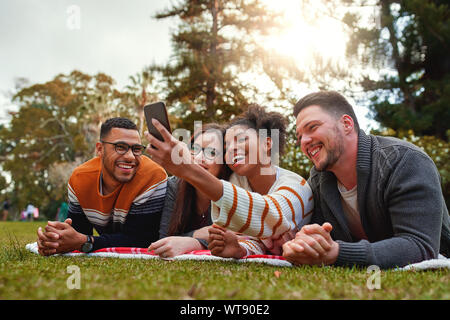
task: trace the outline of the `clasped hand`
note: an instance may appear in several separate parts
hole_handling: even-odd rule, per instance
[[[38,240],[37,241],[39,254],[46,256],[53,255],[53,254],[69,252],[75,250],[79,250],[84,242],[86,242],[86,236],[78,232],[71,226],[72,220],[69,218],[63,222],[49,221],[44,231],[40,226],[37,231]]]
[[[332,264],[336,261],[339,251],[339,244],[332,239],[330,234],[332,227],[330,223],[326,222],[321,226],[317,224],[307,225],[303,227],[296,235],[294,239],[286,242],[283,246],[283,256],[288,261],[296,265],[300,265],[304,264],[311,265],[327,265]]]

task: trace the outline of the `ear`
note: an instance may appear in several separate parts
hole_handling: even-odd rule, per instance
[[[97,142],[95,148],[96,148],[96,152],[97,156],[102,157],[104,149],[103,148],[103,144],[101,142]]]
[[[345,114],[341,117],[340,121],[342,125],[344,132],[347,134],[352,133],[350,132],[354,131],[354,122],[352,118],[349,115]]]

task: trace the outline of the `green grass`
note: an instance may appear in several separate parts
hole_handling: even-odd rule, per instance
[[[395,272],[396,271],[381,271],[381,289],[369,290],[366,284],[370,275],[366,269],[304,266],[293,268],[274,267],[261,264],[241,264],[230,262],[204,261],[172,261],[131,259],[64,257],[42,257],[28,252],[25,248],[25,243],[35,242],[37,226],[44,226],[45,222],[0,222],[0,299],[172,299],[290,299],[441,299],[446,300],[450,299],[450,274],[448,270]],[[70,276],[66,268],[71,265],[79,266],[81,274],[81,288],[69,290],[66,282]]]

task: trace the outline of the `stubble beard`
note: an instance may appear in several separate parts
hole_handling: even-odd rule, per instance
[[[322,164],[321,163],[318,167],[316,164],[314,166],[315,170],[319,172],[328,171],[339,159],[343,152],[344,148],[342,135],[340,133],[337,127],[335,127],[334,130],[334,136],[333,138],[335,142],[335,146],[334,147],[326,148],[323,146],[326,152],[326,157]]]
[[[103,171],[105,172],[116,181],[120,183],[126,183],[132,180],[136,174],[137,170],[137,166],[134,171],[130,176],[122,177],[119,176],[114,173],[114,170],[116,166],[116,161],[114,161],[112,171],[109,167],[106,162],[105,157],[102,158],[103,167]]]

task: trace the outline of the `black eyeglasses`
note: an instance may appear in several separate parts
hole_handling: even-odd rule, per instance
[[[197,144],[193,144],[191,149],[191,153],[194,155],[197,155],[202,151],[206,159],[212,160],[216,158],[220,153],[219,151],[214,148],[210,147],[203,148],[199,145]]]
[[[129,145],[124,142],[119,142],[115,143],[103,141],[101,140],[102,144],[103,143],[114,145],[115,150],[118,154],[123,155],[127,153],[130,148],[131,148],[132,152],[135,156],[139,156],[142,155],[146,148],[147,147],[139,144],[131,145]]]

